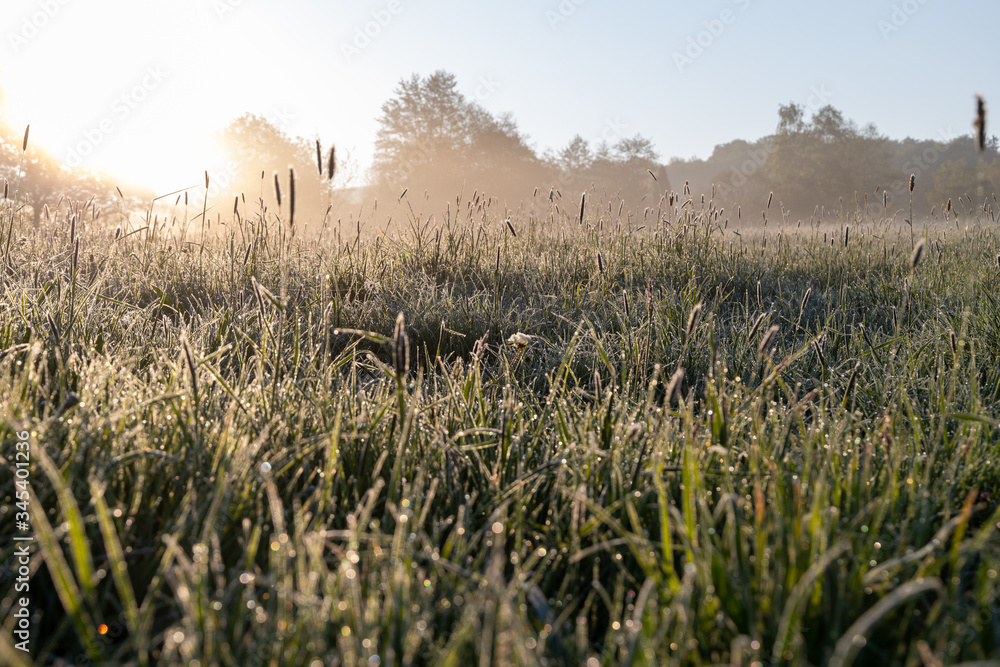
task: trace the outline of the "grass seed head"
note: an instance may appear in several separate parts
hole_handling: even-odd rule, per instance
[[[672,376],[666,388],[666,400],[668,404],[672,406],[678,404],[680,401],[681,386],[685,373],[684,368],[679,368]]]
[[[776,338],[780,330],[779,325],[775,324],[770,326],[761,340],[758,350],[760,354],[765,354],[771,349],[776,341]]]
[[[198,391],[198,383],[194,356],[187,339],[186,334],[181,334],[181,344],[187,367],[191,378],[192,388],[192,395],[197,403]]]
[[[913,271],[920,262],[925,246],[925,240],[921,240],[913,249],[910,259],[910,270]]]
[[[908,188],[910,193],[914,192],[915,184],[915,174],[910,174]]]
[[[822,368],[825,369],[826,365],[825,355],[823,354],[822,347],[818,340],[813,340],[812,345],[813,349]]]
[[[761,312],[750,329],[748,333],[748,339],[752,339],[759,329],[764,322],[766,317],[769,315],[769,312]]]
[[[703,306],[702,302],[700,302],[694,306],[690,312],[686,329],[686,339],[689,341],[697,327],[698,323],[700,319]]]
[[[808,302],[811,294],[812,289],[811,287],[806,290],[800,302],[800,308],[799,312],[801,316],[804,311],[804,309]]]
[[[282,201],[280,185],[278,174],[275,171],[274,178],[274,186],[277,203],[280,208],[281,205],[281,199]]]
[[[403,312],[400,312],[396,319],[393,338],[393,360],[397,377],[402,378],[408,372],[409,364],[409,340],[405,328],[405,318]]]
[[[289,222],[289,227],[294,227],[295,205],[295,177],[294,168],[289,167],[289,174],[290,181],[289,188],[289,207],[290,211]]]
[[[984,100],[982,96],[977,96],[977,108],[975,124],[977,135],[977,146],[980,153],[984,153],[986,141],[986,116]]]

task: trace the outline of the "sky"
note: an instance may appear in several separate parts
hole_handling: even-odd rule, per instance
[[[510,112],[538,152],[560,148],[578,134],[594,144],[640,134],[651,139],[664,163],[673,157],[708,157],[716,145],[736,139],[754,140],[775,130],[779,105],[794,102],[812,111],[830,103],[859,124],[873,123],[889,137],[948,138],[971,133],[975,94],[1000,111],[1000,63],[992,38],[1000,19],[1000,4],[994,0],[841,0],[837,1],[715,0],[700,2],[597,0],[366,0],[347,2],[340,0],[5,0],[0,19],[0,113],[13,128],[31,124],[31,140],[69,166],[102,170],[125,182],[144,184],[164,193],[198,183],[205,169],[218,169],[223,159],[211,136],[245,112],[261,114],[287,133],[336,144],[340,155],[350,154],[360,184],[372,157],[380,110],[401,79],[445,69],[457,76],[461,92],[493,113]]]

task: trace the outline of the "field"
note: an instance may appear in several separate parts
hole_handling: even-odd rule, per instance
[[[40,231],[8,200],[3,210],[0,339],[1,498],[0,659],[4,664],[381,665],[951,664],[1000,658],[1000,234],[987,211],[962,211],[912,227],[882,210],[794,223],[760,201],[763,217],[679,194],[643,213],[589,191],[585,203],[557,207],[541,194],[508,216],[502,203],[467,193],[440,210],[422,211],[411,193],[389,207],[394,222],[334,223],[308,233],[250,207],[210,230],[203,247],[197,223],[186,241],[155,212],[145,223],[121,210],[87,226],[71,222],[66,203]],[[15,443],[23,432],[30,446],[28,531],[17,527]],[[15,593],[17,535],[33,535],[29,593]],[[15,650],[16,600],[30,596],[31,654]]]

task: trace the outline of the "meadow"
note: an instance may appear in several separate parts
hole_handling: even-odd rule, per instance
[[[200,220],[183,239],[177,219],[198,213],[160,203],[144,217],[62,202],[37,231],[13,198],[3,202],[0,306],[0,487],[4,516],[0,526],[0,660],[5,664],[369,665],[980,664],[1000,657],[1000,237],[989,207],[957,207],[910,226],[882,206],[798,222],[763,200],[754,212],[675,192],[639,211],[602,192],[588,191],[582,203],[536,194],[515,211],[477,192],[432,209],[417,194],[379,205],[379,217],[303,228],[284,214],[242,204],[199,237]],[[30,433],[31,653],[15,650],[15,432]]]

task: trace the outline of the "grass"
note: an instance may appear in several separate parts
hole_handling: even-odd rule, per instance
[[[386,235],[325,228],[323,241],[291,237],[282,221],[263,211],[238,211],[193,253],[166,202],[137,224],[120,211],[117,232],[95,224],[31,231],[13,201],[5,201],[0,314],[0,419],[4,426],[0,491],[7,514],[14,512],[13,431],[31,432],[32,640],[30,656],[12,649],[14,567],[0,577],[0,660],[10,665],[36,663],[280,665],[695,664],[939,664],[1000,658],[1000,423],[1000,237],[983,215],[932,228],[917,266],[901,224],[866,217],[742,228],[712,201],[696,203],[674,195],[640,217],[594,191],[568,212],[542,196],[512,213],[484,196],[457,205],[437,224],[400,201]],[[3,564],[13,563],[13,521],[0,522]]]

